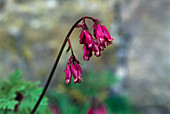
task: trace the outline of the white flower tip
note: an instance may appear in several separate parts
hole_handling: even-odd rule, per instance
[[[70,79],[66,79],[66,84],[70,83]]]
[[[100,54],[99,50],[97,53],[96,51],[96,55],[99,56]]]

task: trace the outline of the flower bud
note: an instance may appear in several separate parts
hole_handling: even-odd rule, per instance
[[[96,28],[96,32],[95,30],[96,34],[95,32],[96,35],[95,35],[98,40],[100,41],[104,41],[104,35],[101,27],[99,23]]]
[[[65,72],[66,70],[65,76],[65,80],[67,84],[70,83],[72,75],[70,67],[70,65],[67,66]]]
[[[108,42],[110,42],[114,40],[115,39],[111,38],[111,36],[107,29],[103,24],[102,26],[101,26],[104,34],[104,38],[106,38]]]
[[[77,75],[76,79],[75,77],[73,81],[76,85],[76,83],[81,83],[79,82],[83,81],[82,76],[82,72],[81,68],[79,64],[75,63],[75,65],[77,68]]]
[[[95,53],[95,54],[98,58],[101,54],[101,52],[97,43],[95,42],[93,42],[93,46],[92,49]]]
[[[84,42],[85,37],[84,34],[84,30],[82,30],[79,37],[80,37],[80,41],[79,39],[80,44],[83,44]]]
[[[78,70],[76,66],[74,65],[76,64],[72,64],[71,67],[71,71],[73,75],[74,78],[76,78],[78,74]]]
[[[92,39],[93,41],[92,36],[87,30],[84,30],[85,40],[88,46],[88,48],[91,48],[92,46]]]
[[[79,65],[76,63],[71,65],[71,69],[74,79],[73,81],[76,85],[76,83],[81,83],[79,82],[83,81],[82,76],[82,71],[80,65]]]
[[[89,61],[89,60],[92,55],[92,50],[90,49],[86,49],[88,48],[84,45],[83,49],[84,47],[84,53],[83,58],[85,61]]]

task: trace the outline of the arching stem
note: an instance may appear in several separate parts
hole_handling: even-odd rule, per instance
[[[84,18],[90,19],[94,21],[95,21],[95,19],[91,17],[85,16],[87,17],[83,17],[78,20],[72,27],[65,38],[65,39],[60,50],[55,62],[51,71],[49,75],[48,79],[42,92],[39,98],[31,112],[31,114],[34,114],[40,103],[42,99],[45,94],[48,87],[50,83],[56,68],[57,68],[58,63],[60,59],[61,55],[68,40],[68,39],[72,32],[81,20],[86,19]]]

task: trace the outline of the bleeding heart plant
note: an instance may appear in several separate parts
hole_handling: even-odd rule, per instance
[[[93,54],[97,57],[101,56],[101,51],[104,51],[104,47],[105,49],[107,44],[107,46],[111,44],[112,44],[113,39],[107,29],[104,25],[101,25],[101,21],[94,19],[90,17],[83,17],[82,20],[83,18],[82,24],[77,25],[77,28],[81,28],[82,29],[79,37],[80,37],[79,43],[85,45],[83,46],[84,52],[83,58],[85,61],[89,61],[92,56],[93,51],[95,53]],[[72,54],[68,62],[65,72],[65,80],[67,84],[71,82],[72,74],[74,78],[73,82],[76,83],[81,83],[79,82],[83,81],[82,76],[82,72],[81,68],[79,64],[79,62],[76,58],[73,52],[73,49],[71,45],[70,39],[68,37],[69,49],[71,49]],[[86,18],[91,19],[92,19],[94,24],[93,25],[93,36],[90,32],[88,27],[85,21]]]
[[[112,44],[113,39],[107,29],[104,25],[101,25],[101,21],[98,20],[91,17],[87,17],[87,16],[79,19],[72,27],[68,33],[66,37],[58,55],[55,62],[48,79],[42,93],[34,107],[31,113],[31,114],[35,114],[34,113],[39,105],[49,85],[54,73],[57,66],[62,53],[65,46],[68,40],[69,47],[67,50],[67,52],[69,52],[71,48],[71,56],[69,60],[68,61],[67,66],[65,70],[65,80],[67,84],[71,82],[72,75],[74,77],[73,81],[75,84],[80,82],[83,81],[82,76],[82,70],[80,65],[79,65],[80,63],[76,58],[74,54],[72,46],[69,38],[72,32],[75,28],[81,28],[80,38],[79,42],[84,45],[83,47],[83,51],[84,53],[83,58],[85,61],[89,61],[93,54],[97,57],[101,56],[101,51],[105,51],[104,50],[108,45]],[[88,27],[86,23],[86,19],[91,19],[93,22],[93,36],[90,32]],[[81,22],[82,20],[82,24],[78,24]]]

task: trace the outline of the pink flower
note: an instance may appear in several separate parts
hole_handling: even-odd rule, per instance
[[[87,48],[85,44],[83,48],[84,48],[84,53],[83,58],[85,61],[89,61],[89,60],[92,55],[92,50]]]
[[[87,110],[87,114],[107,114],[107,112],[105,106],[101,103],[100,103],[98,99],[94,98],[92,100],[92,104],[88,111]]]
[[[87,114],[107,114],[106,109],[103,105],[98,108],[94,108],[92,107],[88,110]]]
[[[98,58],[101,54],[101,52],[97,43],[95,42],[93,42],[93,46],[92,49],[95,53],[95,54]]]
[[[102,27],[101,25],[104,35],[104,37],[107,42],[107,46],[113,43],[111,42],[115,39],[111,38],[111,36],[107,29],[103,24]]]
[[[84,44],[85,35],[84,34],[84,30],[82,30],[79,37],[80,37],[80,41],[79,39],[80,44]]]
[[[85,41],[87,44],[88,48],[91,48],[92,46],[92,39],[93,41],[92,37],[91,33],[90,33],[86,30],[84,30],[85,40]]]
[[[70,65],[67,66],[65,72],[66,70],[65,76],[65,80],[67,84],[71,82],[72,73],[71,70]]]
[[[71,65],[71,70],[74,78],[73,82],[76,84],[77,83],[81,83],[79,82],[83,81],[82,76],[82,71],[80,66],[76,63]]]
[[[97,26],[95,26],[94,30],[95,28],[95,34],[96,40],[100,41],[100,42],[104,41],[104,35],[101,27],[100,24],[97,24]]]
[[[111,42],[115,39],[111,38],[111,36],[107,29],[104,25],[101,25],[97,23],[94,23],[93,27],[94,29],[94,36],[96,39],[96,43],[100,45],[102,51],[103,49],[104,51],[105,46],[106,48],[105,44],[106,42],[107,46],[111,44],[113,43]]]
[[[76,84],[77,83],[81,83],[79,82],[83,81],[82,76],[82,72],[81,68],[79,64],[79,62],[75,57],[73,54],[69,59],[68,64],[65,70],[65,80],[67,84],[71,82],[72,74],[74,78],[73,82]]]
[[[82,30],[79,37],[80,37],[80,41],[79,39],[80,44],[84,44],[83,50],[84,50],[83,58],[85,61],[89,61],[90,57],[92,56],[92,52],[94,52],[94,55],[97,57],[101,56],[101,51],[104,51],[105,47],[106,49],[106,44],[107,46],[111,44],[114,39],[113,39],[107,29],[104,25],[101,25],[101,21],[97,20],[99,19],[95,19],[88,17],[84,17],[83,20],[82,24],[77,25],[77,28],[82,28]],[[67,84],[71,82],[72,74],[74,78],[73,81],[75,84],[80,82],[83,81],[82,76],[82,71],[78,61],[73,54],[73,50],[69,38],[68,39],[69,46],[68,50],[68,52],[71,47],[71,49],[72,55],[69,60],[68,62],[68,66],[66,68],[65,76],[65,80]],[[86,24],[85,19],[88,18],[92,19],[94,23],[93,28],[93,37],[89,30],[88,26]]]
[[[80,41],[79,39],[80,43],[80,44],[84,44],[88,46],[88,48],[91,48],[92,46],[92,41],[93,41],[91,33],[86,30],[82,30],[79,37],[80,37]]]

